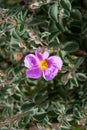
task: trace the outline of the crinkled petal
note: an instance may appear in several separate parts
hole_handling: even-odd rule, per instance
[[[49,55],[49,52],[47,50],[43,53],[41,53],[41,48],[37,48],[35,52],[36,58],[37,56],[40,61],[44,59],[47,59]]]
[[[42,60],[43,58],[43,57],[41,53],[41,48],[37,48],[35,51],[35,56],[38,57],[39,60]]]
[[[29,69],[26,70],[26,74],[28,78],[37,79],[41,77],[42,73],[42,72],[39,68],[35,68],[31,67],[33,68]]]
[[[43,55],[43,59],[47,59],[49,55],[49,52],[47,50],[41,55]]]
[[[56,67],[53,65],[50,66],[50,67],[43,71],[43,75],[44,79],[48,81],[49,80],[51,80],[57,75],[58,71],[58,67]]]
[[[57,70],[61,70],[63,63],[62,59],[60,57],[56,56],[52,56],[47,59],[49,66],[52,65],[53,65],[59,69]]]
[[[24,62],[25,67],[30,68],[34,66],[37,66],[39,61],[38,60],[38,59],[35,55],[31,54],[29,54],[25,57]]]

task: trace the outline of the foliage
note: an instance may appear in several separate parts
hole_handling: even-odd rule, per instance
[[[9,0],[1,0],[0,3],[0,130],[27,130],[31,128],[31,126],[48,126],[52,129],[53,124],[57,123],[59,125],[54,128],[60,130],[85,130],[87,125],[87,42],[87,11],[83,5],[82,7],[79,0],[47,0],[37,1],[37,3],[39,4],[33,5],[34,1],[27,1],[29,0],[21,1],[16,1],[12,2]],[[26,77],[25,72],[24,62],[23,61],[26,54],[33,53],[38,46],[49,49],[51,55],[58,55],[62,58],[63,62],[63,67],[54,80],[50,81],[45,81],[42,77],[38,80],[33,80]]]

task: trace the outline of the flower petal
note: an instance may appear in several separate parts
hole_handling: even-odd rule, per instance
[[[27,77],[31,78],[36,79],[40,78],[42,74],[42,71],[38,68],[30,68],[32,69],[27,69],[26,72]]]
[[[43,58],[43,57],[41,53],[41,48],[37,48],[35,51],[35,56],[38,57],[39,60],[42,60]]]
[[[52,56],[47,59],[49,66],[53,64],[54,66],[58,68],[58,70],[61,70],[63,62],[61,58],[57,56]]]
[[[38,64],[38,59],[35,55],[31,54],[30,54],[26,56],[24,60],[25,67],[30,68],[34,66],[37,66]]]
[[[50,66],[50,67],[45,70],[44,69],[43,75],[44,79],[48,81],[48,80],[52,80],[57,74],[58,72],[58,67],[56,67],[53,65]]]
[[[49,55],[49,52],[47,50],[41,55],[43,55],[43,59],[47,59]]]
[[[36,58],[37,56],[39,60],[47,59],[49,55],[49,52],[47,50],[43,53],[41,53],[42,48],[41,50],[41,48],[37,48],[35,52]]]

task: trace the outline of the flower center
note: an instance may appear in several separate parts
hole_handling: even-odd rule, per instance
[[[39,62],[39,66],[41,70],[45,70],[48,66],[48,64],[46,60],[43,60]]]

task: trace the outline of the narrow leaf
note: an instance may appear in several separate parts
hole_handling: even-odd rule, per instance
[[[57,4],[53,4],[49,9],[49,12],[48,12],[51,19],[57,22],[58,22],[58,8]]]
[[[66,42],[64,48],[64,50],[69,52],[73,52],[79,49],[79,46],[77,42],[73,41],[68,41],[70,42]]]

